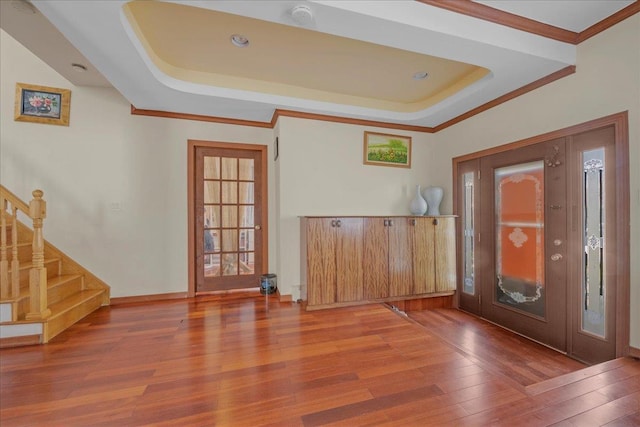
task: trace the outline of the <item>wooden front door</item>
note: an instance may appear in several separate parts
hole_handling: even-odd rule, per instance
[[[625,216],[624,192],[625,176],[623,152],[616,147],[616,128],[612,125],[565,135],[559,138],[476,157],[456,164],[459,261],[459,305],[461,309],[474,313],[588,363],[599,363],[620,355],[619,319],[626,319],[624,294],[626,287],[621,287],[625,245],[620,240],[619,224]]]
[[[567,258],[566,225],[567,221],[565,159],[565,142],[564,138],[482,158],[480,189],[483,202],[483,215],[481,221],[482,245],[486,268],[481,271],[482,291],[481,310],[484,317],[543,343],[562,350],[566,349]]]
[[[235,144],[198,143],[192,142],[194,193],[193,211],[195,267],[195,293],[259,287],[260,283],[260,276],[266,272],[266,166],[264,160],[266,147]]]

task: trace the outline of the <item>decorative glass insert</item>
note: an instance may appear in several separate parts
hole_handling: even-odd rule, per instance
[[[544,289],[544,164],[541,160],[496,169],[494,173],[495,190],[496,277],[496,285],[495,298],[498,303],[544,318],[546,313]]]
[[[465,293],[475,295],[475,289],[474,251],[474,241],[475,237],[474,230],[474,172],[468,172],[463,175],[462,183],[464,198],[463,196],[462,216],[461,220],[463,225],[463,246],[462,251],[463,261],[463,284],[462,291]]]
[[[604,185],[605,173],[605,151],[603,147],[593,150],[582,152],[583,170],[583,220],[584,228],[583,233],[584,263],[582,301],[582,330],[601,337],[605,337],[605,299],[606,293],[604,251],[605,247],[605,189]]]

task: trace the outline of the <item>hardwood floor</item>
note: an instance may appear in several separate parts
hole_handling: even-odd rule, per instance
[[[307,312],[301,306],[258,295],[234,294],[229,296],[103,307],[51,341],[48,345],[0,350],[0,426],[209,426],[315,426],[319,425],[356,426],[494,425],[501,426],[588,425],[637,426],[640,422],[640,361],[628,358],[588,367],[454,309],[438,309],[401,316],[381,304]]]

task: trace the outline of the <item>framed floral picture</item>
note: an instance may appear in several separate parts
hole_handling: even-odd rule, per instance
[[[364,132],[364,164],[407,168],[411,168],[411,137],[370,132]]]
[[[71,90],[51,87],[25,84],[26,83],[16,83],[15,111],[14,120],[28,122],[69,126],[70,98],[71,94]]]

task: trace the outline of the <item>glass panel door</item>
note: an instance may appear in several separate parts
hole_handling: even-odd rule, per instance
[[[202,267],[197,266],[199,279],[196,291],[206,291],[259,286],[259,277],[262,273],[260,266],[261,258],[260,249],[262,244],[256,240],[261,240],[260,195],[255,192],[261,188],[259,181],[260,173],[259,152],[229,149],[201,148],[197,150],[197,168],[196,199],[201,201],[203,208],[201,236]]]

